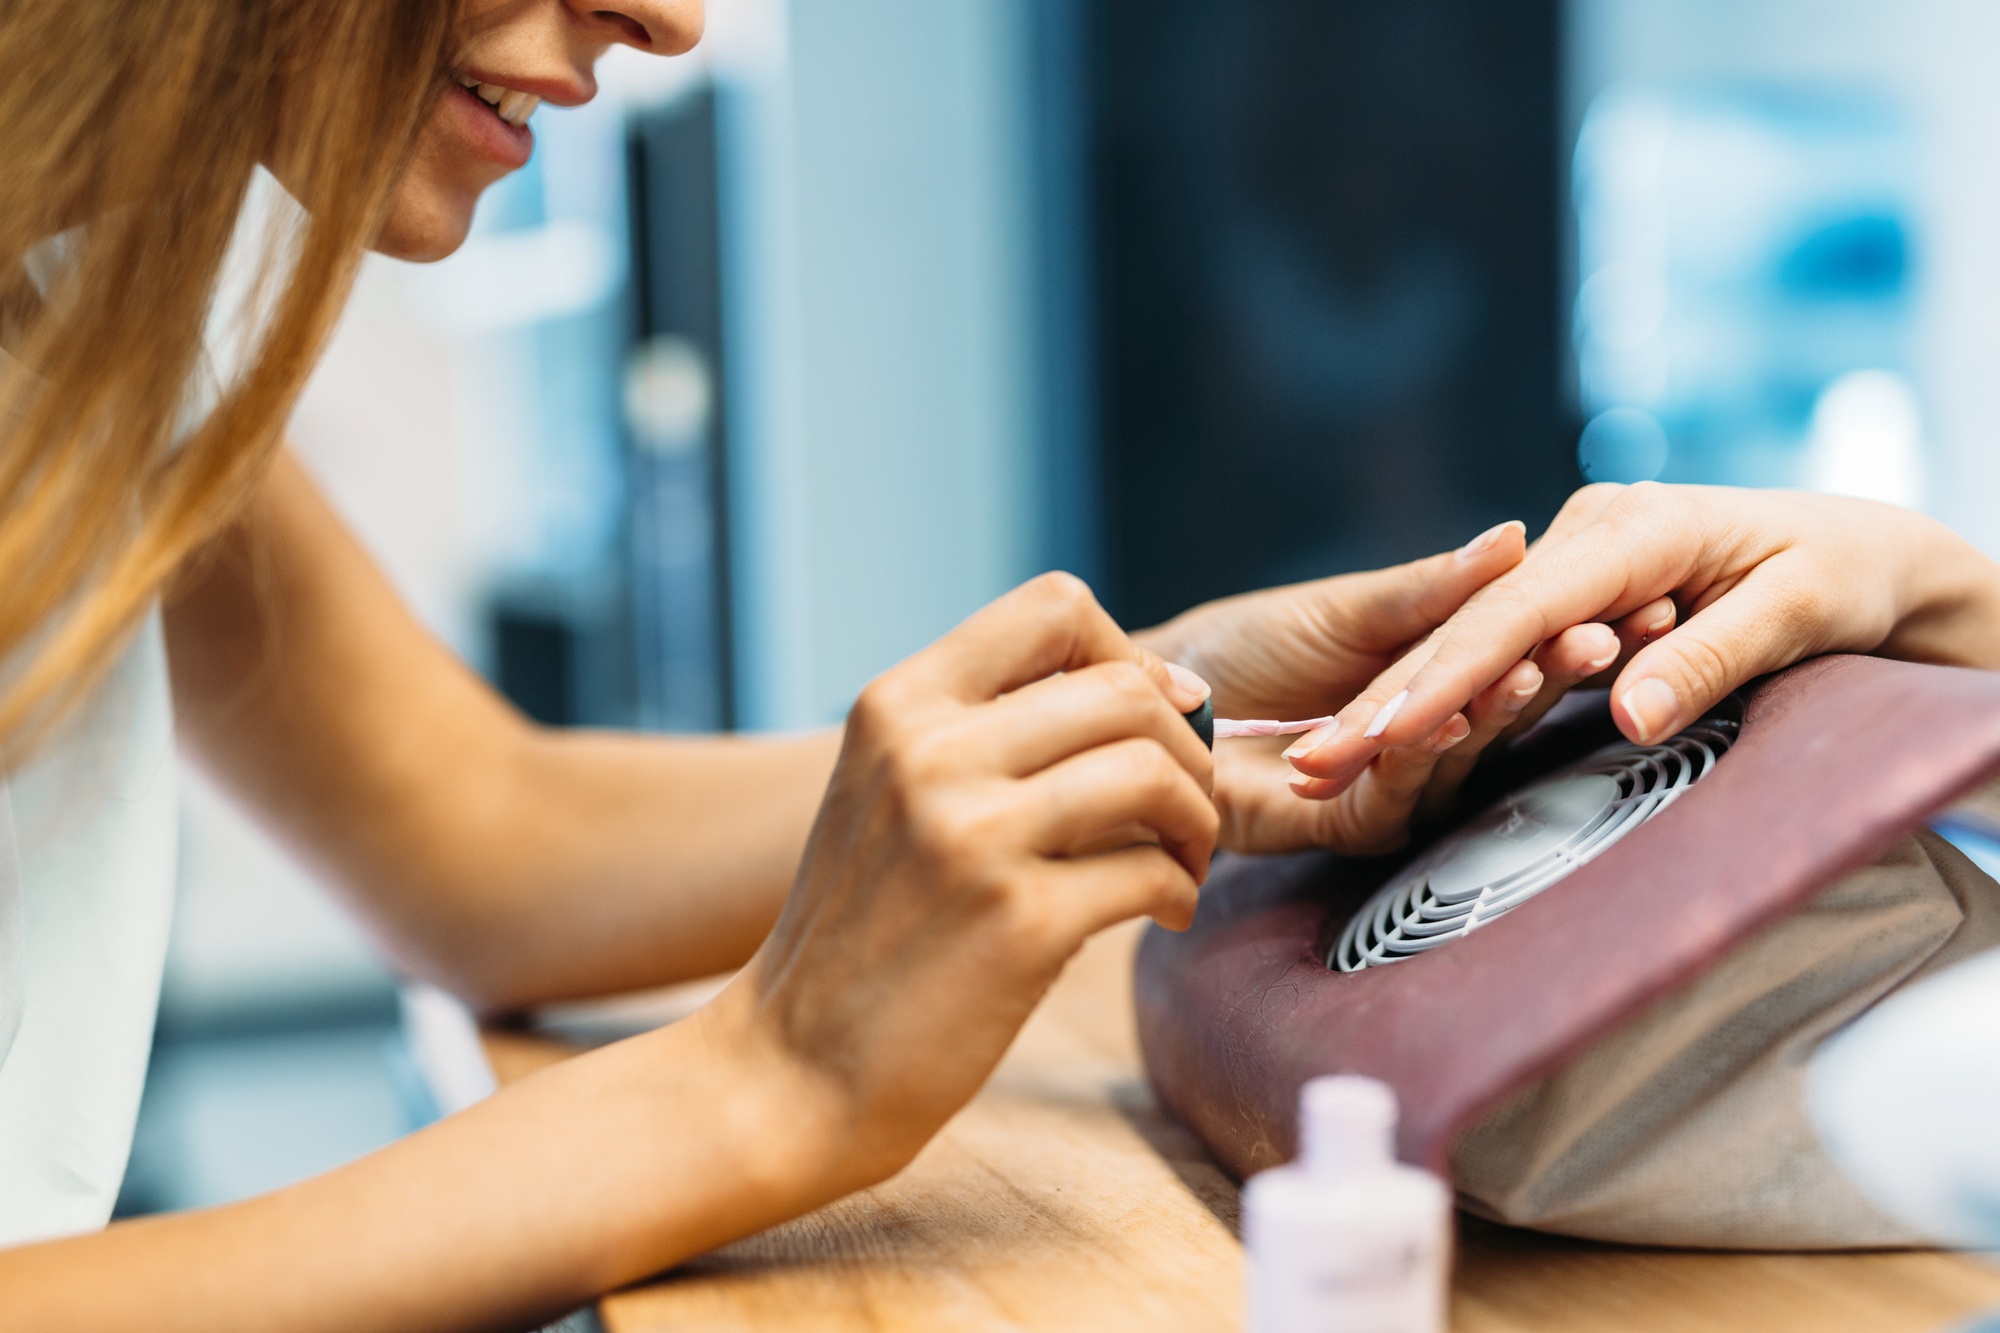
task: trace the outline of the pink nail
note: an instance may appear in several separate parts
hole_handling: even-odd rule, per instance
[[[1376,739],[1382,735],[1407,703],[1409,698],[1409,691],[1405,689],[1389,700],[1376,714],[1363,734],[1365,739]]]
[[[1165,666],[1166,672],[1183,697],[1179,702],[1184,709],[1198,707],[1202,700],[1207,699],[1212,691],[1207,682],[1194,672],[1176,663],[1168,662]]]
[[[1517,520],[1511,520],[1497,525],[1482,533],[1459,549],[1456,557],[1462,561],[1470,561],[1494,546],[1509,528],[1520,527],[1525,533],[1525,524]]]
[[[1283,757],[1290,761],[1296,761],[1310,754],[1331,741],[1338,735],[1341,725],[1339,720],[1335,719],[1300,738],[1283,752]]]

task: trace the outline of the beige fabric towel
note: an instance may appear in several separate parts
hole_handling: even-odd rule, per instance
[[[1495,1220],[1564,1234],[1631,1243],[1739,1249],[1820,1249],[1890,1247],[1924,1243],[1868,1204],[1835,1170],[1815,1138],[1802,1101],[1806,1062],[1819,1042],[1901,985],[2000,944],[2000,887],[1941,837],[1923,830],[1879,862],[1840,881],[1807,907],[1766,929],[1691,985],[1514,1098],[1459,1138],[1453,1171],[1465,1207]]]

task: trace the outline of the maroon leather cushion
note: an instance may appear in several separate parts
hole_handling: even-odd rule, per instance
[[[1401,1098],[1400,1154],[1442,1174],[1455,1136],[1507,1096],[1691,978],[1748,935],[1877,855],[1953,799],[2000,770],[2000,674],[1845,656],[1806,662],[1746,690],[1741,737],[1712,773],[1661,814],[1571,876],[1462,940],[1394,965],[1341,974],[1323,965],[1329,936],[1406,855],[1382,863],[1315,855],[1220,860],[1188,932],[1147,931],[1135,976],[1141,1046],[1156,1093],[1240,1176],[1293,1156],[1296,1092],[1307,1078],[1326,1072],[1362,1072],[1388,1081]]]

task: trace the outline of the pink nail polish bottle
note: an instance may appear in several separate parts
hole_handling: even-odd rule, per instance
[[[1248,1330],[1259,1333],[1443,1333],[1446,1318],[1452,1203],[1445,1185],[1433,1174],[1396,1162],[1391,1147],[1397,1107],[1392,1089],[1375,1079],[1352,1076],[1314,1078],[1301,1089],[1299,1160],[1251,1177],[1243,1194],[1243,1227],[1249,1267]]]

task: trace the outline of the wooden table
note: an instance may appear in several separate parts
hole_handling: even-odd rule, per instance
[[[1072,964],[985,1089],[902,1175],[888,1183],[602,1301],[600,1315],[608,1333],[767,1328],[810,1330],[1218,1330],[1239,1326],[1243,1270],[1236,1187],[1196,1141],[1155,1106],[1139,1072],[1128,979],[1137,929],[1100,936]],[[1560,1240],[1461,1218],[1452,1325],[1463,1333],[1756,1329],[1759,1333],[1932,1330],[2000,1303],[2000,1270],[1949,1254],[1745,1255],[1642,1250]],[[498,1032],[486,1036],[488,1056],[502,1082],[563,1056],[570,1048],[545,1038]]]

